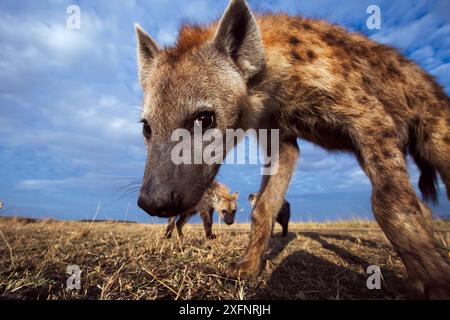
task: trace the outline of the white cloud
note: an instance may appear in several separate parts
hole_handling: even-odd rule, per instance
[[[68,190],[75,190],[81,188],[93,190],[100,188],[110,188],[112,183],[116,177],[114,176],[97,174],[93,173],[89,173],[82,176],[71,177],[60,179],[30,179],[19,181],[17,184],[18,188],[24,190],[44,190],[59,191],[64,190],[64,192]]]
[[[433,14],[428,14],[417,20],[414,20],[402,26],[389,26],[372,36],[373,39],[382,43],[389,44],[399,48],[417,48],[418,44],[422,43],[423,39],[429,36],[430,30],[434,31],[438,29],[436,24],[437,20]]]
[[[432,70],[431,71],[432,74],[438,77],[446,78],[447,77],[450,75],[450,63],[445,63],[447,64],[443,64],[437,67]]]

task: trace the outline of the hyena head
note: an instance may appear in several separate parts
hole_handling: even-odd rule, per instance
[[[228,194],[225,198],[224,196],[220,197],[219,198],[218,202],[215,207],[215,211],[216,210],[227,225],[232,225],[234,222],[235,216],[237,209],[237,200],[239,195],[238,191],[233,194]]]
[[[252,208],[254,207],[256,202],[258,193],[253,193],[249,195],[248,198],[248,199],[250,203]]]
[[[143,131],[148,151],[146,167],[138,204],[144,210],[153,216],[166,217],[172,216],[195,206],[216,175],[220,164],[174,164],[171,158],[172,149],[180,141],[172,141],[172,133],[178,129],[185,129],[193,133],[195,128],[220,130],[224,138],[226,129],[248,128],[250,99],[247,92],[249,82],[264,70],[264,55],[258,27],[254,18],[244,0],[232,0],[220,22],[212,28],[192,27],[182,27],[177,44],[173,47],[163,49],[137,25],[139,77],[144,91],[144,98],[142,115]]]

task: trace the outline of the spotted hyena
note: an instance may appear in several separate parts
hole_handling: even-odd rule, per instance
[[[291,214],[290,207],[290,203],[286,200],[284,200],[281,208],[277,215],[274,215],[273,218],[277,220],[272,220],[272,228],[271,235],[273,238],[274,229],[275,225],[275,221],[279,223],[282,227],[282,235],[283,237],[287,237],[288,233],[288,227]],[[252,208],[256,205],[258,193],[253,193],[249,195],[248,199],[252,207]]]
[[[239,194],[238,192],[231,194],[229,189],[224,185],[216,181],[213,181],[212,185],[208,188],[195,208],[187,211],[179,215],[178,220],[174,217],[170,218],[166,231],[166,237],[170,238],[176,225],[179,236],[183,236],[182,229],[185,224],[192,215],[199,213],[203,221],[203,222],[207,239],[214,239],[216,236],[212,233],[213,217],[214,210],[218,212],[219,219],[223,219],[227,225],[233,225],[237,208],[237,201]]]
[[[190,130],[202,124],[203,129],[215,128],[223,132],[227,129],[279,129],[280,141],[278,159],[280,168],[276,174],[264,176],[258,198],[252,213],[252,224],[249,244],[243,257],[229,266],[225,273],[230,277],[251,277],[258,274],[270,235],[273,216],[279,212],[299,156],[298,137],[310,141],[328,150],[352,152],[372,183],[372,207],[376,219],[404,263],[408,276],[409,291],[414,297],[450,297],[450,260],[446,248],[435,238],[430,209],[416,196],[407,172],[406,155],[410,152],[421,172],[419,186],[426,200],[437,200],[436,183],[439,172],[450,199],[450,99],[441,86],[415,63],[402,56],[397,50],[377,43],[358,33],[352,33],[328,22],[281,14],[253,15],[244,0],[232,0],[220,21],[207,25],[185,25],[181,27],[177,43],[172,47],[162,48],[141,28],[137,27],[139,71],[140,80],[145,93],[142,112],[143,131],[148,147],[148,157],[138,205],[153,216],[168,217],[196,205],[217,174],[219,164],[174,164],[170,157],[172,147],[171,132],[180,127]]]

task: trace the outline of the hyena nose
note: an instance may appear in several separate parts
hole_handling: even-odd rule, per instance
[[[175,195],[174,191],[165,192],[163,191],[157,191],[150,193],[142,189],[137,203],[140,208],[150,215],[165,218],[174,216],[179,213],[180,209],[175,200]]]

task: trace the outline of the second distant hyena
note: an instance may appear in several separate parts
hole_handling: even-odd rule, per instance
[[[274,216],[274,219],[277,219],[272,222],[272,228],[271,235],[273,238],[273,234],[275,225],[275,221],[279,223],[282,227],[282,235],[283,237],[287,237],[288,233],[288,227],[291,214],[290,205],[290,203],[286,200],[284,200],[281,208],[277,215]],[[252,207],[252,208],[256,205],[258,193],[253,193],[249,195],[248,199]]]
[[[353,153],[372,183],[372,206],[375,218],[403,261],[409,278],[407,282],[411,295],[430,298],[450,297],[450,259],[447,248],[435,238],[430,209],[417,197],[408,175],[406,156],[410,153],[421,171],[419,186],[426,199],[436,200],[436,180],[439,172],[450,199],[450,99],[440,85],[414,62],[407,59],[393,48],[377,43],[358,33],[353,33],[327,22],[282,14],[253,15],[244,0],[232,0],[220,21],[207,25],[182,25],[177,43],[173,47],[162,48],[146,33],[137,26],[139,74],[144,93],[142,118],[144,135],[147,143],[148,157],[138,205],[152,216],[169,217],[195,205],[216,176],[220,164],[176,164],[171,161],[171,151],[177,142],[171,141],[171,134],[177,129],[193,130],[197,127],[220,130],[224,136],[227,129],[279,129],[280,140],[278,157],[279,169],[276,174],[263,177],[258,199],[252,212],[252,224],[249,244],[244,256],[230,265],[226,272],[229,277],[253,277],[258,275],[270,236],[273,217],[280,209],[299,156],[298,138],[305,139],[331,151],[344,151]]]
[[[198,212],[202,219],[204,225],[206,236],[209,240],[216,238],[212,231],[213,219],[213,215],[214,211],[218,211],[219,219],[223,219],[226,224],[230,225],[234,223],[235,216],[237,208],[237,201],[239,194],[238,192],[231,194],[229,189],[224,185],[217,181],[213,181],[212,185],[208,188],[197,205],[191,210],[184,212],[179,215],[178,220],[174,217],[170,218],[166,231],[166,237],[170,238],[176,225],[179,236],[183,237],[182,229],[183,227],[190,217]]]

